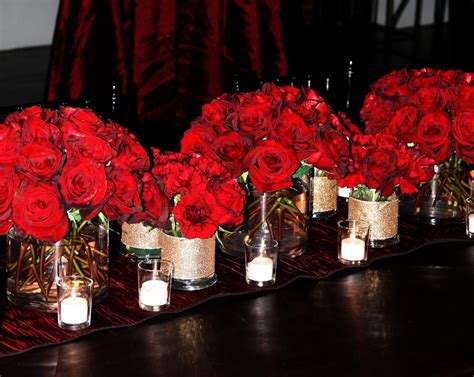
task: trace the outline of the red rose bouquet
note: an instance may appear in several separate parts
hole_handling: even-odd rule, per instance
[[[323,99],[311,89],[300,89],[289,86],[280,87],[273,84],[264,84],[261,90],[245,93],[225,94],[203,106],[202,113],[192,124],[181,141],[182,153],[194,152],[220,162],[246,190],[248,195],[246,220],[243,226],[248,228],[241,233],[252,235],[264,226],[280,244],[280,248],[295,249],[295,245],[288,245],[294,240],[305,236],[307,224],[307,202],[302,201],[301,191],[309,189],[294,180],[304,176],[313,165],[325,172],[333,174],[345,173],[346,168],[343,157],[348,151],[347,136],[351,133],[342,119],[335,114]],[[240,240],[237,248],[242,246]]]
[[[373,135],[356,134],[350,139],[350,161],[348,167],[348,174],[340,181],[344,186],[354,188],[352,196],[360,200],[369,201],[383,201],[393,198],[397,193],[412,194],[418,191],[422,184],[428,182],[434,174],[434,167],[435,161],[423,154],[421,150],[416,147],[408,147],[395,137],[381,133]]]
[[[162,154],[154,148],[154,166],[151,173],[156,177],[157,182],[153,187],[155,196],[171,203],[169,211],[163,211],[163,216],[169,216],[169,227],[170,235],[178,237],[206,239],[212,237],[220,227],[234,227],[242,223],[243,215],[244,192],[226,169],[218,163],[204,156],[193,154],[176,153],[170,154]]]
[[[0,234],[11,233],[21,246],[17,256],[10,255],[9,271],[15,274],[15,296],[34,285],[47,302],[57,269],[53,266],[64,263],[65,272],[69,274],[75,273],[92,277],[97,285],[106,284],[108,264],[107,251],[102,249],[98,240],[92,238],[87,230],[93,223],[108,230],[108,220],[125,220],[146,210],[142,205],[140,198],[142,187],[141,174],[149,168],[149,158],[133,134],[129,134],[126,129],[111,121],[103,121],[91,110],[68,107],[61,107],[55,110],[34,106],[8,115],[0,129]]]
[[[340,161],[339,154],[345,153],[347,143],[343,135],[350,134],[341,119],[332,111],[323,98],[310,89],[300,89],[289,86],[279,87],[273,84],[264,84],[261,90],[247,93],[225,94],[203,106],[202,115],[192,122],[191,130],[186,131],[181,143],[182,152],[194,152],[218,161],[229,170],[234,178],[241,177],[248,178],[260,193],[289,188],[292,184],[292,177],[299,177],[308,171],[308,162],[324,170],[332,172],[339,167],[334,165],[334,160]],[[328,156],[326,149],[330,149],[336,156]]]
[[[409,148],[415,147],[427,157],[432,158],[437,163],[436,185],[438,189],[434,194],[424,192],[425,197],[433,196],[431,206],[444,199],[462,205],[469,192],[467,165],[474,163],[474,74],[458,71],[444,71],[425,68],[418,70],[403,70],[395,71],[382,77],[371,86],[371,90],[365,99],[361,112],[361,118],[365,123],[367,134],[381,133],[395,137]],[[432,186],[427,184],[426,189]]]

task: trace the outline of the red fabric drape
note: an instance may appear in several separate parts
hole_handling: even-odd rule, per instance
[[[287,62],[282,39],[281,0],[100,0],[61,0],[54,38],[46,100],[55,102],[71,99],[106,97],[110,90],[112,82],[120,82],[122,93],[128,101],[128,109],[135,117],[142,127],[153,128],[154,135],[163,135],[178,140],[192,118],[198,116],[202,104],[229,88],[234,73],[252,73],[257,77],[271,77],[287,75]]]

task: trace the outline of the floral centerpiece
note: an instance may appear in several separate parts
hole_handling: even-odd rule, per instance
[[[413,211],[435,223],[437,219],[449,219],[461,216],[465,198],[469,197],[469,185],[468,164],[474,164],[474,74],[458,71],[444,71],[425,68],[418,70],[400,70],[387,74],[372,84],[371,90],[365,99],[361,112],[361,118],[365,123],[365,131],[369,134],[381,133],[395,137],[409,148],[415,147],[426,156],[436,161],[436,175],[430,184],[425,186],[424,190],[413,199]]]
[[[170,204],[166,209],[163,205],[162,216],[167,218],[167,224],[160,233],[160,241],[162,258],[173,262],[175,266],[173,285],[176,289],[193,290],[205,288],[211,285],[216,281],[215,267],[215,235],[218,229],[237,226],[242,222],[243,216],[244,192],[226,169],[215,161],[201,155],[180,153],[162,154],[157,150],[153,148],[154,160],[154,165],[152,172],[156,180],[154,197],[159,197],[161,202]]]
[[[369,240],[371,247],[383,247],[398,241],[398,194],[413,194],[419,191],[423,184],[429,181],[433,175],[435,162],[432,158],[428,157],[416,146],[409,147],[402,141],[393,136],[380,133],[378,134],[356,134],[350,140],[350,161],[347,167],[347,173],[341,180],[341,185],[353,188],[349,200],[349,219],[361,219],[370,223]]]
[[[56,298],[55,282],[59,274],[76,274],[93,278],[96,298],[104,296],[108,288],[108,220],[122,220],[143,209],[138,196],[141,190],[139,174],[149,168],[148,156],[135,137],[117,123],[102,120],[90,110],[62,106],[56,110],[34,106],[8,115],[0,128],[0,234],[8,233],[8,296],[10,300],[28,307],[43,310],[54,310]]]
[[[247,93],[225,94],[203,106],[202,115],[194,120],[190,129],[185,134],[181,142],[182,151],[198,153],[220,162],[247,192],[246,213],[243,226],[232,233],[224,234],[221,241],[223,250],[234,255],[243,256],[243,239],[245,235],[253,236],[259,232],[267,232],[280,242],[280,256],[296,256],[303,252],[307,236],[308,210],[307,183],[299,181],[309,172],[311,166],[307,161],[317,164],[323,164],[324,154],[321,138],[328,136],[330,132],[318,131],[323,125],[327,125],[327,131],[335,129],[338,134],[345,128],[339,117],[333,112],[324,100],[311,89],[300,89],[288,86],[279,87],[273,84],[264,84],[261,90]],[[332,170],[332,164],[327,168]]]

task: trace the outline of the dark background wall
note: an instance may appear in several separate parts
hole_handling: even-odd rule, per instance
[[[283,0],[282,14],[289,69],[289,77],[276,77],[270,72],[266,72],[263,77],[254,77],[247,73],[237,73],[235,79],[227,89],[233,92],[238,84],[240,90],[254,90],[263,81],[277,80],[281,83],[302,86],[310,85],[326,98],[335,109],[346,111],[354,121],[358,121],[358,110],[371,82],[394,69],[428,67],[474,71],[474,63],[470,53],[470,40],[472,36],[472,21],[474,17],[474,0],[431,0],[436,6],[427,7],[428,0],[403,0],[393,1],[393,11],[383,14],[382,21],[387,25],[380,25],[380,1],[372,0]],[[0,51],[0,106],[5,106],[41,102],[43,97],[50,53],[50,46],[6,51]],[[415,20],[415,14],[407,14],[416,11],[416,5],[421,5],[421,13],[433,12],[431,25],[414,24],[400,29],[400,20],[407,17]],[[112,89],[101,101],[101,106],[107,111],[111,111]],[[191,120],[199,114],[188,114]]]

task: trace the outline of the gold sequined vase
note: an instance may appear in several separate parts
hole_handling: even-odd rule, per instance
[[[162,231],[161,230],[145,224],[143,222],[132,224],[124,222],[121,228],[121,239],[122,245],[121,250],[121,254],[127,258],[133,260],[139,260],[154,257],[160,257],[161,253],[158,234]]]
[[[382,248],[397,243],[399,240],[398,229],[399,203],[398,199],[386,201],[365,201],[349,197],[348,210],[348,219],[352,220],[357,219],[366,221],[370,224],[369,231],[369,247],[374,248]]]
[[[337,181],[324,176],[313,176],[311,179],[311,198],[312,218],[321,219],[327,218],[337,213],[337,200],[338,188]]]
[[[159,235],[159,240],[161,247],[161,258],[170,261],[174,264],[173,289],[192,291],[206,288],[212,286],[217,280],[215,269],[216,242],[214,237],[206,239],[195,238],[191,239],[171,236],[162,231]]]

